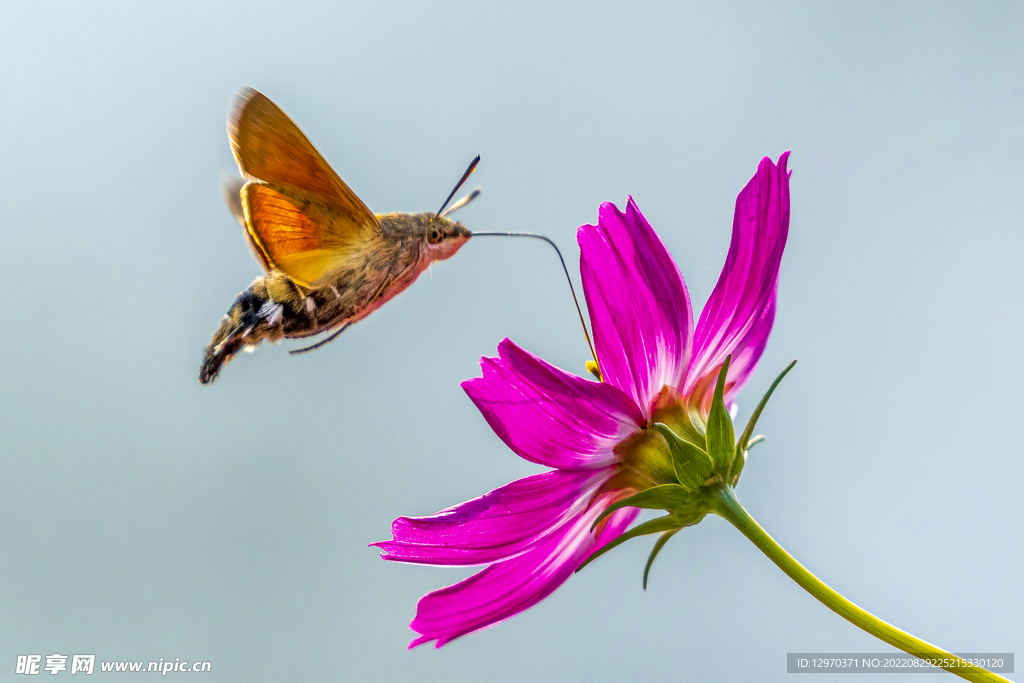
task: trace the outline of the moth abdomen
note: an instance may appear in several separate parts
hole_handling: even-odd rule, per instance
[[[279,341],[284,338],[299,338],[313,335],[335,326],[344,319],[342,311],[329,300],[338,298],[329,287],[325,292],[304,290],[291,282],[274,275],[268,275],[255,281],[249,288],[238,295],[218,327],[205,351],[199,374],[200,383],[206,384],[214,380],[224,365],[240,352],[248,347],[254,347],[264,341]]]
[[[204,357],[199,373],[199,381],[204,385],[216,378],[222,366],[247,346],[257,344],[261,341],[264,335],[260,334],[261,320],[260,312],[268,302],[265,287],[257,288],[258,282],[238,295],[227,313],[222,320],[205,350]]]

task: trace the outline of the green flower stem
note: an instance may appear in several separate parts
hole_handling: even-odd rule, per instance
[[[911,635],[881,620],[857,606],[826,585],[787,553],[749,514],[738,501],[731,486],[721,485],[711,500],[712,510],[730,522],[794,581],[829,608],[866,632],[907,653],[924,659],[951,660],[950,665],[941,667],[969,681],[997,681],[1009,683],[1007,679],[980,667],[972,665],[956,656]]]

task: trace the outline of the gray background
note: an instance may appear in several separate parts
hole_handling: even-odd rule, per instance
[[[459,216],[471,229],[544,231],[564,247],[577,279],[575,229],[596,218],[599,202],[633,197],[676,257],[698,310],[716,282],[728,244],[733,201],[762,157],[792,149],[792,225],[781,276],[776,332],[741,402],[741,422],[779,369],[800,359],[759,424],[770,440],[755,451],[737,491],[754,516],[804,564],[853,601],[921,637],[958,652],[1024,652],[1020,414],[1024,96],[1024,10],[1019,3],[558,4],[538,3],[85,3],[7,3],[0,31],[0,281],[3,296],[0,365],[0,678],[12,678],[17,654],[95,653],[99,660],[209,659],[208,681],[645,680],[785,680],[786,652],[877,652],[886,648],[807,596],[724,521],[712,518],[676,537],[659,558],[646,594],[639,584],[651,539],[632,541],[579,574],[543,603],[499,626],[437,650],[405,650],[417,598],[470,572],[383,563],[366,543],[386,538],[398,514],[427,514],[538,470],[503,447],[458,386],[505,335],[562,367],[582,372],[587,353],[554,253],[539,243],[494,240],[474,242],[328,348],[296,359],[274,345],[238,359],[208,388],[195,381],[202,350],[232,299],[259,271],[220,196],[219,176],[234,169],[223,128],[228,102],[243,83],[262,89],[291,115],[374,211],[435,210],[474,153],[484,196]]]

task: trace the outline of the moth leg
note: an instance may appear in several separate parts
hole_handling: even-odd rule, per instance
[[[339,329],[331,334],[327,337],[309,346],[297,349],[289,350],[289,355],[296,355],[315,350],[329,343],[339,336],[351,323],[346,321]],[[393,275],[389,275],[380,286],[367,303],[366,306],[369,306],[387,292],[395,278]]]
[[[350,324],[349,322],[345,322],[340,328],[327,337],[309,346],[296,349],[289,350],[289,355],[296,355],[312,351],[321,347],[332,341],[340,335]]]

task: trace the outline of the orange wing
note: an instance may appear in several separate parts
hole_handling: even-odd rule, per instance
[[[300,284],[310,286],[327,276],[364,248],[381,231],[376,217],[331,168],[289,117],[265,96],[250,88],[244,88],[237,97],[227,126],[232,150],[241,172],[248,177],[261,182],[249,182],[242,191],[241,198],[250,240],[264,258],[266,266],[277,268]]]
[[[241,197],[245,220],[250,240],[261,260],[269,267],[279,269],[303,287],[317,287],[334,272],[342,268],[365,249],[372,248],[376,235],[371,232],[360,235],[358,240],[338,239],[337,223],[346,221],[334,209],[318,202],[293,196],[284,188],[251,181],[242,188]]]

